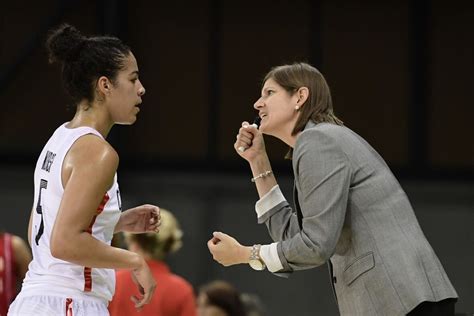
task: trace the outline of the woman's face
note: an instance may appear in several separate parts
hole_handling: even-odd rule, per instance
[[[206,294],[202,293],[201,292],[198,296],[197,301],[197,316],[228,316],[228,314],[221,308],[217,306],[209,304],[209,302]]]
[[[108,96],[109,112],[114,123],[129,125],[135,123],[137,114],[140,111],[139,106],[142,101],[141,97],[145,94],[145,90],[139,79],[139,75],[137,62],[133,54],[131,52],[126,58],[124,62],[124,66],[117,75],[115,82],[110,89],[110,95]]]
[[[259,129],[264,133],[269,135],[278,136],[285,130],[292,130],[297,117],[297,112],[295,109],[297,97],[291,95],[282,87],[271,78],[269,78],[264,84],[261,93],[261,97],[254,103],[254,108],[259,111],[259,115],[261,119],[261,124]]]

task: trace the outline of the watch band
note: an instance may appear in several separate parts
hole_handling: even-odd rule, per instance
[[[261,246],[260,244],[256,244],[252,246],[250,257],[249,259],[252,260],[261,260],[260,254],[259,254]]]
[[[252,246],[250,255],[249,260],[249,264],[254,270],[258,270],[259,271],[263,270],[267,267],[266,266],[263,260],[260,256],[260,250],[261,246],[260,244],[256,244]]]

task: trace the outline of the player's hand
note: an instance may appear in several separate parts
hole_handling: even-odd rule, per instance
[[[148,266],[143,259],[140,267],[132,271],[132,279],[137,286],[140,294],[138,295],[131,296],[131,300],[134,302],[136,310],[141,310],[146,303],[147,305],[150,301],[156,288],[156,282],[154,279]]]
[[[135,207],[122,212],[120,219],[116,226],[115,232],[122,231],[134,233],[158,232],[161,224],[160,211],[159,207],[154,205],[146,204],[139,206]]]

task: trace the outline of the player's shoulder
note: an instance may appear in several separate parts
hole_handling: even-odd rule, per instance
[[[118,163],[119,157],[115,149],[104,139],[93,134],[86,134],[77,139],[71,147],[69,154],[75,160],[82,163],[87,161],[92,162],[95,164],[113,164]]]

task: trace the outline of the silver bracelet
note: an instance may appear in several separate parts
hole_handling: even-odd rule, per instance
[[[255,182],[256,180],[267,176],[273,173],[271,170],[268,170],[264,172],[259,174],[256,176],[252,178],[251,177],[251,182]]]

